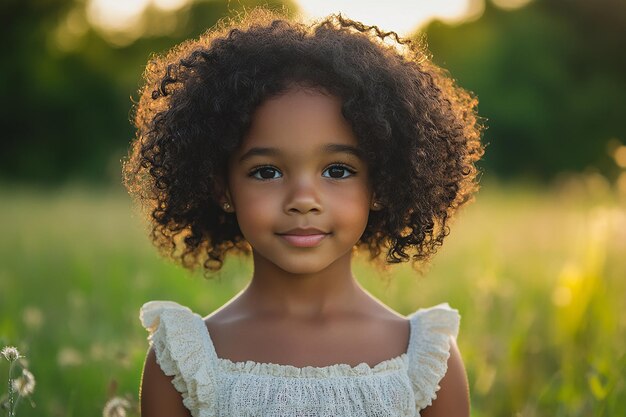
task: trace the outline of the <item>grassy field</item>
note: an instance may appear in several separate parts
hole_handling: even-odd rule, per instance
[[[447,301],[463,315],[458,342],[469,374],[473,417],[536,416],[623,416],[626,407],[626,204],[603,181],[580,179],[547,188],[485,182],[474,203],[461,212],[425,276],[419,276],[405,265],[390,270],[388,283],[364,262],[357,259],[355,273],[366,288],[401,314],[407,314],[421,307]],[[99,416],[107,399],[114,395],[136,397],[147,345],[146,334],[138,319],[138,308],[146,301],[156,299],[176,300],[204,316],[221,305],[245,285],[251,269],[247,260],[230,259],[219,279],[208,281],[158,257],[124,191],[70,187],[54,190],[26,189],[0,186],[0,345],[16,345],[27,358],[28,366],[38,381],[33,398],[35,409],[23,400],[17,416]],[[6,378],[8,368],[5,360],[0,361],[0,381]]]

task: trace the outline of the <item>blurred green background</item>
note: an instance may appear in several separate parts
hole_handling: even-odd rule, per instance
[[[468,13],[452,24],[432,19],[413,34],[426,37],[434,61],[447,68],[458,83],[479,96],[479,113],[486,118],[486,154],[480,165],[482,187],[475,202],[460,212],[450,234],[423,278],[404,265],[381,274],[357,258],[356,274],[367,289],[402,314],[446,300],[462,314],[459,344],[469,376],[473,416],[618,416],[626,412],[626,223],[626,2],[620,0],[497,0],[467,0]],[[127,0],[107,9],[105,0],[4,0],[0,5],[3,48],[0,72],[2,146],[0,153],[0,346],[17,345],[38,382],[31,402],[22,400],[17,416],[99,416],[106,401],[116,395],[136,400],[148,336],[138,321],[138,308],[150,299],[169,299],[185,304],[203,316],[219,307],[247,283],[251,265],[244,259],[230,259],[220,276],[210,282],[158,257],[144,226],[120,183],[120,162],[133,135],[129,112],[148,58],[190,37],[196,37],[222,17],[264,2]],[[398,15],[415,12],[398,0]],[[0,381],[7,376],[7,362],[1,360]],[[293,14],[300,5],[287,3]],[[142,13],[127,12],[133,6]]]

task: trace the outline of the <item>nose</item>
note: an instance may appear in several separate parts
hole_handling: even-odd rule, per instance
[[[314,180],[310,179],[301,178],[299,179],[294,179],[293,183],[289,185],[289,191],[285,201],[285,212],[288,214],[305,214],[310,212],[319,213],[322,211],[322,207],[319,190]]]

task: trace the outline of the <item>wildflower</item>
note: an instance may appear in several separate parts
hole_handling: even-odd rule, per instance
[[[13,362],[21,357],[22,357],[16,347],[10,346],[6,346],[0,352],[9,362]]]
[[[32,373],[26,369],[22,369],[22,376],[18,377],[19,378],[13,380],[12,383],[13,390],[23,397],[27,396],[33,393],[35,386],[35,379]]]
[[[126,409],[130,408],[131,406],[130,402],[124,398],[118,397],[114,397],[105,404],[103,411],[103,417],[126,417]]]

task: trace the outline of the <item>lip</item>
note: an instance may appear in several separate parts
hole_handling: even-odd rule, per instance
[[[328,234],[316,234],[302,235],[282,234],[278,235],[293,246],[298,247],[313,247],[318,245]]]
[[[329,233],[320,230],[315,228],[295,228],[283,233],[278,233],[278,235],[291,245],[297,247],[313,247],[318,245]]]
[[[327,232],[325,232],[319,229],[311,227],[307,228],[303,228],[297,227],[281,233],[277,233],[280,235],[292,235],[303,236],[312,235],[327,234]]]

